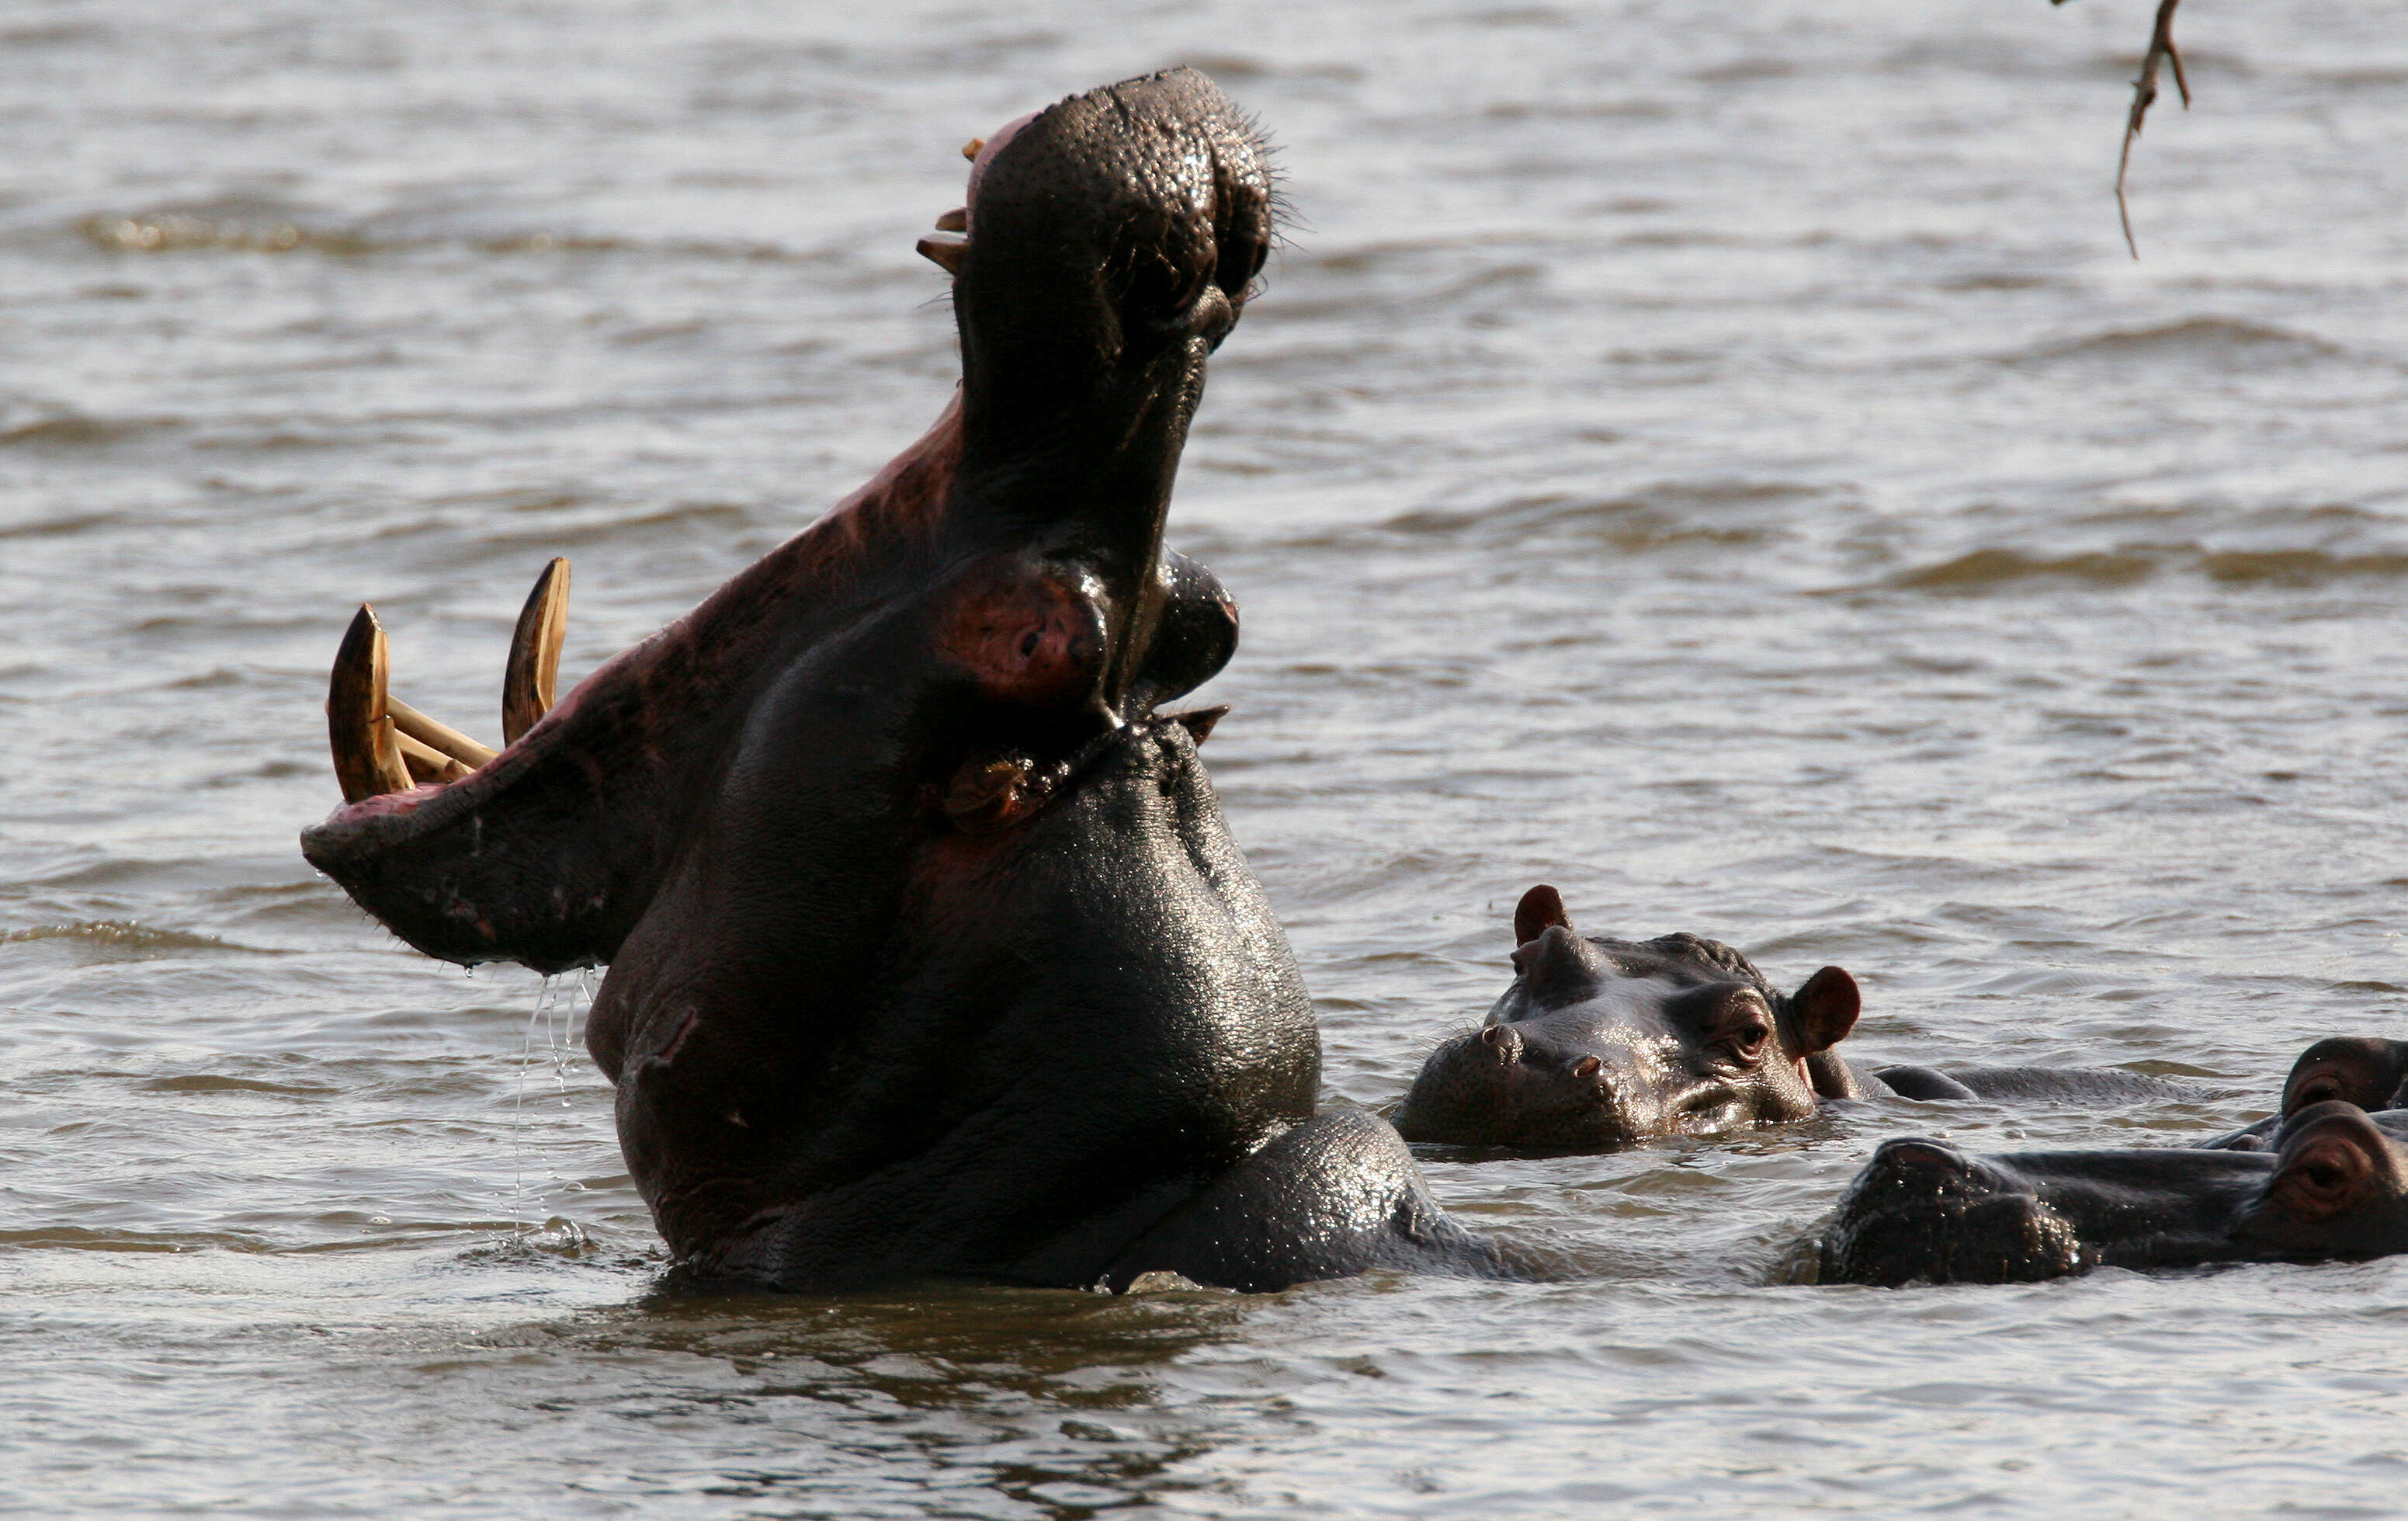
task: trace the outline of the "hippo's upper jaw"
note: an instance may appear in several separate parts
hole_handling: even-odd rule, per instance
[[[1010,127],[983,145],[973,166],[954,297],[962,345],[964,442],[949,509],[971,539],[1003,538],[1037,554],[1092,569],[1105,627],[1093,696],[1115,712],[1187,691],[1217,670],[1234,646],[1234,626],[1204,629],[1203,648],[1157,652],[1164,630],[1163,522],[1188,425],[1203,389],[1207,358],[1237,324],[1270,246],[1273,215],[1263,150],[1252,128],[1201,75],[1179,70],[1074,97]],[[1216,583],[1209,588],[1215,611],[1226,606]]]
[[[1319,1057],[1310,1005],[1284,937],[1226,830],[1195,751],[1211,716],[1164,721],[1152,710],[1214,674],[1236,646],[1236,610],[1208,571],[1164,550],[1162,523],[1208,355],[1237,322],[1270,237],[1269,190],[1254,134],[1208,79],[1181,69],[1075,96],[1000,132],[976,153],[961,245],[945,246],[965,362],[962,390],[928,434],[848,502],[737,577],[686,618],[598,670],[534,729],[464,781],[357,801],[303,838],[308,856],[412,945],[457,962],[512,959],[544,969],[609,961],[588,1045],[613,1082],[626,1159],[677,1258],[695,1269],[801,1284],[940,1270],[1089,1284],[1143,1241],[1142,1262],[1256,1285],[1413,1256],[1391,1221],[1427,1215],[1407,1156],[1312,1120]],[[1266,1221],[1356,1223],[1312,1252],[1260,1230],[1233,1256],[1185,1210],[1209,1196],[1211,1219],[1260,1201]],[[1257,1157],[1243,1185],[1206,1186]]]
[[[1161,530],[1207,357],[1236,323],[1270,237],[1269,186],[1252,128],[1201,75],[1176,70],[1080,95],[1014,123],[983,145],[971,171],[967,239],[951,256],[964,384],[926,435],[860,491],[664,631],[603,666],[527,734],[461,779],[414,788],[397,755],[346,755],[345,746],[388,745],[380,632],[370,681],[366,640],[347,646],[335,688],[372,704],[361,724],[337,726],[337,771],[373,780],[303,840],[304,854],[414,947],[464,965],[508,958],[548,971],[609,961],[652,901],[766,696],[902,597],[934,603],[917,634],[926,721],[903,742],[958,817],[1024,816],[1109,732],[1210,679],[1235,651],[1236,608],[1210,572],[1164,548]],[[869,667],[846,678],[867,689],[886,675]]]

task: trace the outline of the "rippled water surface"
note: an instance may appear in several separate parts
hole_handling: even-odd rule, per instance
[[[2196,0],[2183,14],[2197,108],[2160,105],[2133,174],[2143,263],[2125,256],[2106,192],[2144,3],[1381,4],[187,6],[18,0],[0,12],[0,1503],[48,1514],[1077,1517],[1126,1506],[1203,1515],[2394,1515],[2408,1482],[2408,1261],[1899,1292],[1767,1284],[1880,1138],[1919,1130],[1971,1145],[2184,1141],[2253,1117],[2307,1039],[2401,1029],[2408,913],[2408,16],[2395,0]],[[2090,1063],[2229,1079],[2249,1098],[2100,1112],[1878,1105],[1727,1143],[1534,1161],[1425,1156],[1438,1193],[1476,1226],[1563,1251],[1578,1275],[1538,1286],[1372,1277],[1254,1299],[936,1287],[843,1298],[677,1299],[574,1029],[585,991],[501,968],[469,977],[405,951],[299,860],[294,834],[335,803],[320,713],[326,667],[352,603],[378,603],[413,702],[489,733],[510,619],[546,556],[575,558],[568,675],[651,631],[862,480],[940,406],[955,364],[942,280],[910,243],[959,194],[961,141],[1061,93],[1181,60],[1211,71],[1283,144],[1292,240],[1216,367],[1172,521],[1246,607],[1212,768],[1319,997],[1332,1097],[1378,1107],[1501,986],[1512,899],[1549,880],[1588,929],[1727,938],[1785,983],[1837,961],[1868,987],[1859,1056]]]

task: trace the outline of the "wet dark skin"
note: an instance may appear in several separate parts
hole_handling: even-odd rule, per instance
[[[965,366],[960,392],[932,430],[854,497],[746,571],[682,621],[610,663],[468,780],[355,803],[303,837],[308,856],[411,945],[453,962],[509,959],[544,970],[608,962],[588,1047],[615,1084],[624,1154],[677,1261],[694,1276],[805,1287],[938,1272],[1112,1288],[1156,1270],[1249,1290],[1385,1267],[1495,1273],[1500,1259],[1436,1207],[1396,1134],[1369,1114],[1314,1112],[1320,1057],[1311,1005],[1283,934],[1224,825],[1197,749],[1217,714],[1156,710],[1217,672],[1236,647],[1236,608],[1213,576],[1162,545],[1170,488],[1210,355],[1239,320],[1272,233],[1267,179],[1252,129],[1204,77],[1182,69],[1073,97],[988,139],[975,161],[953,294]]]
[[[1858,987],[1844,969],[1826,967],[1784,996],[1739,951],[1686,933],[1637,941],[1578,936],[1556,889],[1541,884],[1526,893],[1515,912],[1514,980],[1478,1029],[1450,1039],[1428,1057],[1395,1117],[1410,1141],[1544,1150],[1607,1151],[1672,1136],[1707,1136],[1811,1116],[1825,1100],[1894,1097],[1925,1099],[2016,1098],[2116,1102],[2196,1095],[2184,1085],[2131,1073],[2009,1067],[1938,1070],[1919,1066],[1856,1070],[1834,1049],[1855,1026],[1862,1007]]]
[[[1900,1140],[1885,1143],[1851,1187],[1818,1242],[1818,1281],[1895,1286],[1910,1284],[2034,1282],[2107,1266],[2141,1269],[2189,1267],[2222,1262],[2358,1260],[2408,1252],[2408,1150],[2398,1139],[2408,1113],[2373,1114],[2337,1098],[2306,1105],[2283,1122],[2268,1151],[2173,1148],[2046,1152],[1972,1157],[1932,1140]]]

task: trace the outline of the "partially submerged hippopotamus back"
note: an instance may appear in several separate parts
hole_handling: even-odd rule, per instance
[[[1724,1134],[1742,1127],[1806,1118],[1826,1099],[1892,1098],[1936,1099],[2000,1098],[2088,1102],[2199,1097],[2190,1086],[2137,1073],[2011,1066],[1939,1070],[1914,1065],[1856,1069],[1834,1049],[1854,1029],[1862,1007],[1857,984],[1844,969],[1826,966],[1784,996],[1741,952],[1717,941],[1680,933],[1641,941],[1577,935],[1555,888],[1541,884],[1525,895],[1515,913],[1514,979],[1478,1029],[1451,1038],[1429,1055],[1395,1117],[1398,1131],[1413,1141],[1608,1152],[1652,1139]]]
[[[1209,356],[1240,319],[1273,230],[1261,145],[1246,122],[1201,75],[1181,69],[1072,97],[976,145],[967,208],[939,221],[968,240],[923,244],[953,276],[963,385],[932,429],[859,493],[660,634],[611,661],[494,758],[460,751],[453,771],[402,746],[452,733],[387,700],[380,634],[365,612],[337,671],[329,714],[350,805],[303,837],[307,856],[414,947],[456,963],[511,959],[544,971],[608,962],[587,1045],[611,1081],[627,1163],[677,1260],[697,1274],[805,1285],[937,1271],[1115,1286],[1155,1269],[1247,1289],[1391,1265],[1493,1270],[1496,1256],[1437,1210],[1393,1131],[1359,1112],[1314,1116],[1320,1056],[1312,1009],[1287,942],[1221,817],[1196,750],[1215,715],[1158,710],[1219,670],[1236,647],[1236,610],[1215,579],[1162,545],[1166,506]],[[510,688],[523,713],[557,647],[557,597],[540,587],[523,624]]]
[[[2270,1150],[2140,1148],[2038,1152],[1975,1157],[1932,1140],[1912,1139],[1885,1142],[1854,1183],[1816,1244],[1818,1281],[1895,1286],[1914,1283],[2012,1283],[2055,1278],[2106,1265],[2135,1269],[2187,1267],[2224,1262],[2362,1259],[2408,1252],[2408,1150],[2400,1141],[2408,1112],[2371,1114],[2344,1099],[2306,1104],[2280,1123]]]

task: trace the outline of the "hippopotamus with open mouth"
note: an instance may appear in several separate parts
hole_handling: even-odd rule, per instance
[[[382,635],[365,609],[338,661],[328,712],[348,805],[302,838],[306,856],[413,947],[458,964],[510,959],[543,971],[609,963],[589,1023],[588,1050],[612,1082],[625,1160],[678,1263],[695,1276],[806,1287],[934,1272],[1116,1288],[1154,1270],[1252,1290],[1384,1267],[1499,1272],[1499,1255],[1440,1211],[1394,1131],[1364,1112],[1315,1113],[1320,1048],[1290,946],[1224,823],[1197,751],[1218,713],[1160,710],[1221,669],[1237,643],[1236,608],[1211,572],[1163,547],[1165,511],[1209,356],[1238,323],[1273,234],[1262,143],[1209,79],[1176,69],[1069,98],[973,145],[968,201],[922,249],[952,274],[964,378],[936,424],[860,492],[546,710],[566,582],[557,565],[528,603],[505,684],[505,750],[495,753],[389,697]]]
[[[1852,1185],[1817,1243],[1817,1281],[1897,1286],[1914,1282],[1994,1284],[2047,1280],[2100,1267],[2172,1268],[2225,1262],[2365,1259],[2408,1251],[2408,1111],[2371,1114],[2344,1099],[2306,1104],[2280,1123],[2270,1150],[2143,1148],[2054,1151],[1972,1157],[1930,1139],[1885,1142]]]
[[[1514,979],[1478,1029],[1453,1036],[1428,1056],[1395,1117],[1409,1141],[1555,1150],[1612,1151],[1662,1137],[1721,1135],[1742,1127],[1808,1118],[1824,1100],[1883,1098],[2113,1102],[2201,1096],[2190,1085],[2128,1071],[2009,1066],[1940,1070],[1915,1065],[1856,1070],[1833,1049],[1853,1030],[1862,1007],[1858,986],[1844,969],[1826,966],[1784,996],[1740,952],[1714,940],[1680,933],[1641,941],[1579,936],[1555,888],[1541,884],[1525,895],[1515,911]]]

